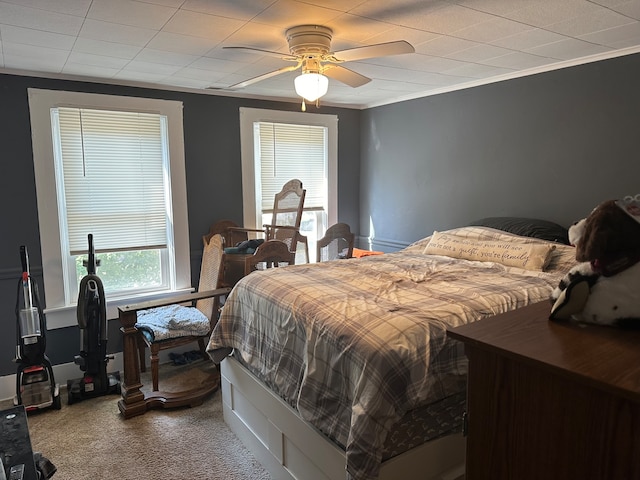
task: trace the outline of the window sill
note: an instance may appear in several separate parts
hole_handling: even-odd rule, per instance
[[[183,289],[170,292],[157,292],[125,297],[119,297],[111,299],[107,298],[107,319],[114,319],[118,318],[118,308],[130,304],[155,300],[161,298],[167,298],[192,292],[193,288]],[[60,307],[45,308],[44,312],[46,317],[47,330],[51,330],[68,327],[77,326],[77,305],[68,305]]]

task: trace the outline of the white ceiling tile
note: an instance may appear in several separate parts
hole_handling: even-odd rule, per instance
[[[493,41],[491,43],[495,45],[514,50],[525,50],[556,42],[563,40],[565,36],[542,29],[536,28],[531,30]]]
[[[640,20],[640,0],[630,1],[616,2],[616,4],[611,7],[611,9],[626,16],[630,17],[637,20]]]
[[[634,23],[609,29],[582,36],[580,38],[586,41],[595,43],[613,48],[623,48],[627,46],[637,45],[640,44],[640,22],[636,22]]]
[[[543,27],[571,19],[581,15],[602,11],[603,7],[584,0],[563,0],[559,1],[539,0],[527,0],[527,1],[516,2],[523,7],[508,13],[505,16],[510,19],[534,26]]]
[[[117,57],[127,59],[132,59],[141,51],[142,47],[131,45],[87,38],[79,37],[73,47],[73,51],[77,52],[84,53]]]
[[[476,44],[470,48],[452,53],[446,57],[465,62],[483,62],[484,60],[508,54],[511,52],[507,49],[493,45],[485,44]]]
[[[204,70],[204,69],[197,68],[191,67],[186,67],[179,70],[171,76],[202,82],[206,82],[205,81],[210,83],[218,80],[228,75],[227,72]]]
[[[342,14],[336,10],[293,0],[278,0],[251,20],[258,23],[264,23],[279,26],[286,29],[298,25],[311,23],[323,25]]]
[[[417,60],[411,63],[411,69],[428,72],[440,72],[454,68],[462,65],[466,63],[448,58],[419,54],[414,54],[417,56]]]
[[[127,63],[122,70],[125,71],[131,70],[132,71],[165,76],[171,75],[179,71],[181,67],[174,65],[163,64],[143,61],[135,59]]]
[[[274,3],[277,0],[253,0],[249,1],[227,0],[213,2],[210,0],[185,0],[180,9],[184,10],[215,15],[235,19],[246,20],[250,20]]]
[[[140,72],[130,69],[128,70],[123,70],[114,75],[114,79],[136,82],[149,83],[161,83],[166,77],[166,75],[147,72]]]
[[[459,75],[449,75],[438,73],[417,72],[412,72],[407,81],[414,83],[418,83],[427,86],[434,86],[439,87],[471,80],[470,77]]]
[[[528,50],[529,53],[561,60],[569,60],[603,53],[609,51],[609,48],[578,40],[568,39],[534,48]]]
[[[226,38],[224,42],[224,46],[237,46],[258,48],[264,50],[280,52],[288,54],[289,50],[284,31],[281,27],[270,25],[252,22],[243,25]]]
[[[441,35],[436,33],[399,26],[395,26],[390,29],[369,38],[366,43],[368,44],[375,43],[382,43],[400,40],[404,40],[414,46],[439,38]]]
[[[242,63],[206,57],[202,57],[190,64],[190,67],[204,70],[222,72],[235,72],[244,67]]]
[[[112,78],[121,70],[116,68],[111,68],[104,66],[83,64],[81,63],[67,62],[63,68],[61,73],[72,75],[76,75],[94,77]]]
[[[4,0],[3,3],[7,3],[53,12],[77,16],[81,17],[85,17],[89,9],[92,0]]]
[[[0,35],[3,40],[8,42],[47,47],[59,49],[70,50],[73,46],[76,39],[75,36],[30,29],[26,28],[0,24]]]
[[[49,58],[53,59],[56,63],[60,62],[64,63],[69,55],[68,51],[61,49],[49,48],[40,46],[28,45],[3,41],[3,51],[6,55],[17,56],[22,56],[34,59],[45,59]]]
[[[485,64],[515,70],[523,70],[541,67],[542,66],[557,62],[557,60],[521,52],[513,52],[502,56],[493,58],[484,61]]]
[[[28,70],[36,72],[60,73],[64,65],[64,61],[58,58],[52,57],[28,57],[20,55],[15,55],[5,52],[3,56],[4,57],[5,67],[18,70]]]
[[[178,87],[193,89],[205,89],[211,85],[211,81],[194,79],[180,76],[176,74],[166,78],[165,80],[170,82],[174,85]]]
[[[513,72],[514,70],[505,68],[495,67],[489,65],[485,65],[472,63],[446,71],[448,74],[474,78],[486,78],[494,76],[504,75]]]
[[[217,42],[200,37],[176,34],[165,32],[160,32],[149,42],[147,46],[154,49],[159,50],[199,56],[204,55],[216,46]]]
[[[191,64],[199,59],[200,57],[196,55],[191,55],[153,49],[149,48],[146,48],[141,50],[135,58],[136,61],[140,61],[147,62],[170,65],[174,65],[178,67],[183,67]]]
[[[333,29],[332,50],[340,50],[362,45],[368,42],[369,39],[377,35],[383,34],[395,28],[392,24],[349,14],[343,14],[331,21],[331,28]]]
[[[501,17],[504,17],[508,14],[522,8],[524,2],[520,1],[489,0],[488,0],[456,0],[456,4]]]
[[[450,34],[459,30],[465,29],[471,26],[488,22],[496,17],[489,14],[472,9],[457,5],[452,4],[436,10],[424,16],[418,15],[416,17],[417,22],[415,26],[435,33]]]
[[[26,7],[21,5],[17,5],[4,2],[0,2],[0,23],[10,25],[43,31],[71,35],[77,35],[82,25],[84,18],[79,16],[57,13],[37,8]]]
[[[609,10],[601,10],[603,11],[594,12],[583,15],[561,22],[548,25],[546,29],[565,35],[575,37],[580,37],[584,35],[638,22],[633,19]]]
[[[129,0],[93,0],[89,11],[87,17],[96,20],[112,23],[135,26],[151,29],[160,29],[175,13],[177,9],[153,4],[145,2]]]
[[[79,37],[110,42],[114,42],[144,47],[156,34],[155,30],[111,23],[90,19],[86,19],[79,34]]]
[[[243,21],[218,16],[181,10],[174,15],[166,24],[162,29],[163,32],[193,36],[205,38],[220,42],[226,38],[243,25]]]
[[[68,60],[76,64],[84,64],[90,66],[101,66],[116,69],[121,69],[130,61],[127,59],[119,58],[111,56],[99,55],[77,52],[71,52]]]
[[[450,36],[441,35],[437,38],[414,46],[416,51],[416,52],[428,55],[437,56],[449,56],[454,53],[460,51],[470,48],[476,45],[476,43],[466,40]]]
[[[42,64],[43,67],[50,68],[55,72],[59,72],[68,58],[68,52],[64,50],[55,49],[38,46],[11,43],[5,41],[2,45],[5,61],[11,68],[25,68],[24,65],[35,65]]]
[[[507,37],[528,32],[534,29],[534,27],[504,18],[496,17],[492,17],[491,19],[483,23],[473,25],[469,27],[457,30],[454,35],[460,38],[483,43],[491,43],[497,40]]]
[[[451,5],[450,0],[431,0],[427,1],[405,0],[368,0],[350,10],[350,13],[398,25],[413,26],[409,22],[429,14],[437,10]]]
[[[277,75],[240,90],[228,91],[227,86],[293,65],[281,58],[289,53],[285,30],[299,24],[319,24],[333,29],[332,51],[405,39],[415,47],[416,53],[349,62],[347,67],[373,79],[357,90],[331,79],[326,101],[348,106],[376,106],[402,99],[490,82],[520,72],[525,73],[624,54],[640,53],[640,0],[0,0],[0,67],[6,72],[29,70],[41,75],[64,74],[107,82],[156,83],[167,87],[202,88],[212,84],[225,89],[226,95],[296,99],[292,84],[299,70]],[[249,49],[229,49],[222,46],[252,47],[274,53],[249,53]]]

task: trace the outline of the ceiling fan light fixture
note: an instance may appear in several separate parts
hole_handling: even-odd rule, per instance
[[[328,89],[328,78],[322,74],[316,73],[303,73],[296,77],[294,81],[295,90],[298,95],[310,102],[313,102],[327,93]]]

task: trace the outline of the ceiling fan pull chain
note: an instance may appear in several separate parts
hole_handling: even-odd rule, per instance
[[[304,113],[306,110],[306,106],[304,96],[302,100],[302,105],[301,109]]]

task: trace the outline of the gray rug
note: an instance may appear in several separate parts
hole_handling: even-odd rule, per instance
[[[115,394],[98,397],[67,405],[66,391],[62,391],[62,410],[50,409],[29,413],[28,422],[33,449],[48,458],[58,468],[51,480],[113,479],[130,480],[150,479],[270,480],[269,475],[229,429],[223,420],[220,390],[198,407],[167,410],[151,410],[143,415],[126,420],[119,414],[117,403],[120,397]],[[164,365],[162,370],[173,368]]]

